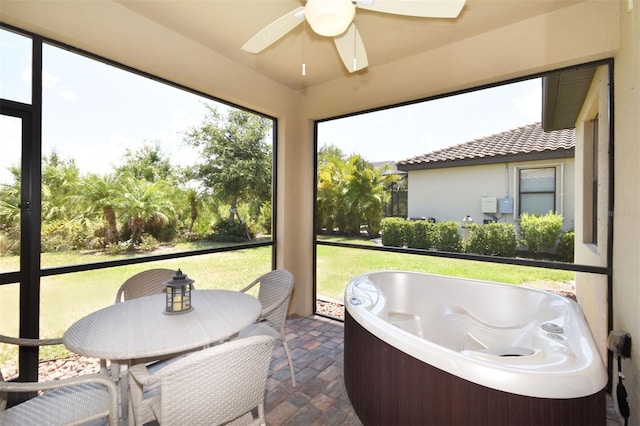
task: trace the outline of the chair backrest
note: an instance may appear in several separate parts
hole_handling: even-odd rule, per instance
[[[268,336],[254,336],[229,342],[191,354],[170,364],[155,374],[161,374],[160,385],[160,409],[159,418],[161,424],[222,424],[233,420],[257,407],[263,413],[267,377],[275,338]]]
[[[281,327],[285,322],[294,283],[293,275],[288,270],[282,269],[278,269],[269,272],[258,278],[259,286],[258,298],[263,308],[261,316],[266,319]]]
[[[163,283],[172,277],[176,271],[169,269],[157,268],[143,271],[132,276],[123,283],[118,290],[116,295],[115,304],[127,300],[144,296],[162,293],[166,290]]]

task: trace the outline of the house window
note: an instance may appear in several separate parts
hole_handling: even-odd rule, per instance
[[[546,215],[549,211],[556,212],[556,167],[546,167],[544,168],[538,168],[518,169],[518,176],[519,198],[519,214],[526,213],[538,215]]]
[[[598,200],[598,152],[599,148],[598,137],[598,117],[585,123],[584,149],[583,152],[584,157],[583,162],[584,166],[583,183],[583,241],[586,243],[597,244]]]

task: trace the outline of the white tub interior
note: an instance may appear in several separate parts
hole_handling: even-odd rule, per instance
[[[345,305],[352,317],[376,336],[409,354],[438,368],[479,384],[517,394],[551,398],[570,398],[590,395],[601,390],[607,383],[607,374],[581,310],[574,301],[549,292],[517,286],[403,271],[380,271],[357,276],[348,285],[345,292]]]

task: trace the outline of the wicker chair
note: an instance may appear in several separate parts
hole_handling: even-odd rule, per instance
[[[238,338],[243,338],[258,335],[268,335],[273,337],[282,342],[289,364],[291,378],[293,387],[296,387],[294,368],[289,348],[286,341],[285,330],[285,323],[294,283],[293,275],[288,271],[284,269],[278,269],[267,273],[258,278],[240,291],[245,292],[259,284],[258,298],[263,307],[261,316],[257,323],[252,324],[246,327],[238,333]],[[267,324],[272,323],[277,329],[277,330]]]
[[[74,425],[81,424],[106,417],[109,425],[114,426],[118,424],[118,395],[116,385],[108,378],[99,374],[91,374],[65,379],[41,382],[5,382],[0,371],[0,425]],[[0,335],[0,342],[23,346],[38,346],[62,344],[62,338],[50,339],[36,339],[16,338]],[[6,409],[7,393],[16,392],[37,392],[46,391],[38,396]]]
[[[127,300],[144,296],[162,293],[165,291],[165,286],[162,284],[169,279],[175,274],[175,270],[158,268],[143,271],[134,275],[129,278],[121,285],[116,294],[115,303],[118,303]]]
[[[136,425],[140,425],[155,419],[145,416],[143,412],[151,412],[160,425],[182,425],[265,424],[264,402],[266,382],[275,338],[268,336],[256,336],[251,338],[236,340],[202,350],[177,359],[152,374],[143,363],[129,368],[131,397],[131,406]],[[145,386],[158,385],[159,394],[144,399]],[[257,418],[252,414],[257,407]]]

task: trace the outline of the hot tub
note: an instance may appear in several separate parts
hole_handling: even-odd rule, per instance
[[[482,424],[581,425],[606,424],[605,391],[608,377],[581,309],[573,300],[545,291],[517,286],[405,271],[377,271],[356,276],[348,284],[345,291],[345,382],[352,405],[364,424],[413,424],[426,425],[459,424],[478,425]]]

